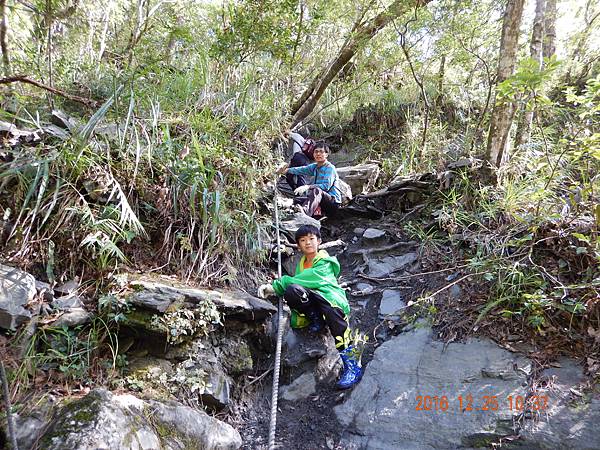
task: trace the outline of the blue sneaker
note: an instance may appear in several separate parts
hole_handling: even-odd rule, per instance
[[[310,321],[310,324],[308,328],[311,333],[317,333],[321,331],[325,326],[325,322],[321,313],[316,310],[311,310],[307,315]]]
[[[343,373],[336,385],[338,389],[347,389],[352,387],[361,380],[363,374],[363,370],[360,366],[356,356],[353,351],[354,350],[353,346],[350,346],[339,353],[343,362]]]

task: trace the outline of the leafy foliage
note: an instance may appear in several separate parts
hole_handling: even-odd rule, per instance
[[[220,314],[214,303],[209,300],[205,300],[192,310],[185,308],[179,308],[172,311],[168,311],[162,315],[157,315],[153,316],[151,324],[154,328],[165,331],[167,335],[167,340],[170,344],[175,345],[183,342],[199,333],[208,334],[216,324],[222,324]]]
[[[253,285],[265,256],[269,220],[261,215],[262,184],[270,178],[281,148],[278,137],[289,123],[290,106],[352,36],[354,31],[392,3],[342,0],[202,2],[187,0],[117,0],[105,5],[91,0],[17,2],[9,10],[8,46],[12,73],[23,73],[54,88],[95,100],[102,106],[93,110],[29,85],[3,90],[2,120],[40,133],[53,108],[64,110],[74,119],[67,138],[45,136],[41,141],[10,143],[0,153],[1,254],[55,283],[77,276],[108,281],[110,273],[132,268],[178,274],[184,281]],[[554,329],[582,327],[593,322],[597,290],[600,160],[598,119],[600,83],[593,27],[575,29],[558,38],[561,58],[546,59],[543,70],[520,49],[518,71],[498,86],[495,79],[503,3],[464,0],[433,2],[426,8],[399,18],[361,47],[356,55],[338,74],[309,118],[315,135],[329,138],[335,150],[344,147],[354,162],[378,160],[384,172],[380,185],[397,177],[425,171],[442,172],[446,162],[483,154],[493,94],[516,107],[523,103],[535,114],[531,140],[513,151],[499,172],[497,185],[467,172],[431,201],[433,216],[407,223],[406,232],[421,239],[425,250],[441,254],[448,241],[465,251],[466,262],[490,294],[476,306],[480,323],[490,317],[522,322],[542,334]],[[96,354],[95,337],[82,349],[67,329],[38,336],[54,367],[63,367],[70,377],[89,371],[88,356]],[[107,294],[98,305],[104,321],[95,324],[111,349],[113,368],[119,355],[110,337],[128,308]],[[161,323],[177,341],[204,328],[215,317],[175,310]],[[569,3],[576,27],[583,10]],[[36,345],[29,357],[41,362]],[[439,310],[432,302],[427,309],[432,315]]]
[[[216,41],[211,50],[211,54],[216,57],[239,62],[246,60],[250,56],[259,52],[264,52],[277,59],[285,61],[292,55],[294,47],[300,37],[299,33],[303,32],[297,6],[297,2],[293,0],[285,0],[281,1],[271,0],[265,1],[247,0],[235,5],[229,4],[226,12],[230,20],[224,19],[223,29],[216,29]]]

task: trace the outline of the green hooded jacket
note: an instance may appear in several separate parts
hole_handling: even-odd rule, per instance
[[[332,257],[324,250],[320,250],[313,261],[313,267],[304,269],[305,256],[302,257],[297,266],[295,276],[284,276],[277,280],[273,281],[272,285],[277,295],[283,295],[287,287],[292,284],[297,284],[305,288],[317,291],[321,295],[333,306],[341,309],[345,315],[349,315],[350,309],[344,290],[338,285],[337,278],[340,272],[340,265],[336,257]]]

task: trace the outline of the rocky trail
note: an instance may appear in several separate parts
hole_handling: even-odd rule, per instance
[[[600,0],[414,1],[143,0],[102,2],[89,0],[0,1],[0,450],[272,450],[269,440],[274,374],[279,375],[275,448],[289,450],[600,450]],[[329,302],[348,310],[335,276],[348,297],[350,333],[340,313],[309,292],[303,329],[291,329],[291,311],[271,294],[285,292],[290,305],[306,304],[307,291],[277,280],[281,252],[284,274],[293,275],[303,249],[307,256],[302,285],[316,286]],[[294,234],[304,224],[318,225],[329,257],[314,254],[316,239],[311,233],[296,244]],[[339,353],[329,329],[310,333],[321,326],[319,308],[345,348]]]
[[[565,358],[542,370],[526,355],[535,351],[532,345],[515,341],[508,351],[489,337],[472,337],[449,343],[442,340],[438,329],[424,317],[428,314],[413,307],[425,293],[440,292],[438,302],[453,302],[471,294],[459,284],[463,274],[459,271],[436,270],[436,263],[423,257],[419,244],[398,232],[397,224],[381,220],[356,219],[325,222],[322,229],[326,241],[340,240],[347,244],[328,249],[342,264],[341,280],[346,283],[352,311],[351,326],[369,336],[362,358],[365,374],[362,381],[351,391],[336,391],[333,385],[339,367],[332,339],[326,333],[314,337],[304,330],[286,330],[277,433],[279,448],[308,449],[446,449],[513,448],[544,449],[556,448],[585,449],[600,449],[600,437],[592,425],[600,419],[600,401],[581,395],[578,390],[586,378],[578,361]],[[270,389],[270,375],[256,395],[258,399],[240,431],[244,439],[243,449],[267,448]]]
[[[536,347],[518,336],[509,344],[491,334],[475,336],[474,330],[459,335],[446,332],[455,312],[475,292],[460,267],[452,268],[433,257],[422,244],[402,233],[399,222],[418,208],[419,193],[431,183],[426,175],[396,182],[368,198],[379,201],[356,201],[339,219],[322,221],[323,240],[328,252],[338,257],[342,266],[341,283],[346,287],[351,309],[351,326],[368,337],[361,360],[365,371],[362,381],[350,391],[334,390],[341,363],[328,332],[314,335],[305,330],[285,329],[276,443],[279,449],[412,449],[549,448],[600,449],[600,436],[594,428],[600,419],[600,401],[581,389],[588,382],[578,361],[566,358],[542,368],[533,357]],[[68,402],[53,381],[43,397],[15,414],[19,448],[236,449],[267,449],[275,330],[275,306],[246,291],[192,287],[163,276],[130,273],[118,276],[115,282],[121,287],[112,307],[123,316],[115,352],[128,359],[125,377],[104,388],[84,382],[71,391]],[[1,309],[5,328],[25,323],[45,329],[54,325],[79,330],[94,320],[85,307],[91,302],[66,288],[52,289],[19,270],[3,265],[2,286],[13,294]],[[286,215],[281,226],[289,236],[307,217]],[[382,210],[403,202],[412,203],[403,216],[381,214]],[[298,257],[289,252],[283,264],[289,274],[295,266]],[[446,314],[445,323],[435,319],[441,309]],[[212,327],[210,332],[199,332],[199,325]]]

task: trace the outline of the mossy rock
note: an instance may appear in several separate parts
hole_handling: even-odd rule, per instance
[[[40,440],[40,448],[48,450],[111,448],[127,450],[176,448],[181,449],[203,448],[218,450],[237,450],[242,443],[239,433],[229,425],[209,416],[205,413],[174,402],[165,403],[153,400],[146,401],[129,394],[115,395],[104,389],[96,389],[83,398],[63,402],[62,406],[56,413],[54,419]]]
[[[252,370],[254,362],[250,348],[247,343],[247,342],[242,339],[231,340],[225,342],[221,349],[221,355],[219,359],[221,363],[226,370],[228,374],[235,375],[241,374]]]
[[[164,336],[166,341],[167,330],[164,327],[158,326],[152,323],[153,317],[157,314],[148,310],[138,309],[133,309],[125,315],[125,319],[122,323],[123,325],[150,333],[156,335]]]
[[[80,399],[68,399],[62,402],[58,419],[53,422],[48,432],[46,432],[41,440],[41,448],[50,448],[54,440],[59,440],[72,433],[77,433],[86,428],[94,424],[95,419],[101,410],[102,398],[92,393]]]

